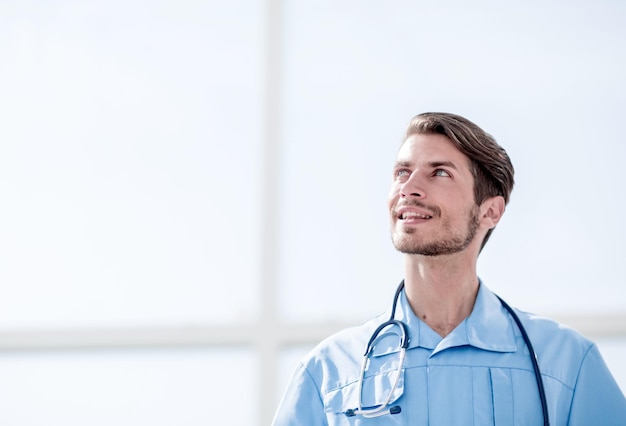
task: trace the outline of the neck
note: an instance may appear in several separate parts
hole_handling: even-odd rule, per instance
[[[405,261],[405,289],[408,301],[414,313],[435,331],[444,337],[457,327],[472,311],[478,290],[478,282],[475,260],[465,258],[454,255],[446,256],[429,256],[407,255]]]

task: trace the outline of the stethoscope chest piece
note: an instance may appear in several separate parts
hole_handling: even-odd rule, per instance
[[[372,334],[368,342],[364,353],[360,371],[358,386],[358,408],[346,410],[345,415],[349,417],[358,415],[368,418],[377,417],[388,414],[399,414],[402,408],[398,405],[389,406],[397,397],[397,390],[404,372],[404,365],[409,342],[408,326],[403,322],[395,319],[395,312],[399,296],[404,287],[404,281],[402,281],[395,292],[391,313],[389,319],[378,326]],[[378,343],[386,336],[388,331],[398,336],[400,345],[394,347],[399,349],[399,360],[392,379],[392,384],[389,391],[381,402],[373,406],[365,407],[363,403],[363,388],[371,358]],[[498,297],[502,305],[513,319],[521,333],[530,354],[538,389],[544,422],[544,426],[549,426],[547,402],[536,354],[526,331],[517,314],[505,301]]]

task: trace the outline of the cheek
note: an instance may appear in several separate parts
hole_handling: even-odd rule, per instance
[[[389,192],[388,197],[388,208],[391,210],[395,205],[396,204],[399,197],[400,192],[398,187],[394,186],[392,186]]]

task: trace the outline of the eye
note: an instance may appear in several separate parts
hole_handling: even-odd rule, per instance
[[[451,177],[451,176],[446,170],[442,169],[436,169],[433,175],[435,176],[442,177]]]
[[[409,177],[411,172],[407,169],[396,169],[394,172],[394,178],[398,180],[405,180]]]

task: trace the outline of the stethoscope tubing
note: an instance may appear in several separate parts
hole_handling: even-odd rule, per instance
[[[358,396],[359,394],[358,408],[346,411],[347,416],[361,415],[364,417],[376,417],[382,414],[390,402],[392,395],[396,389],[403,366],[405,356],[409,343],[408,327],[404,322],[395,319],[395,313],[398,299],[404,287],[404,280],[402,280],[395,292],[389,320],[379,325],[373,333],[367,344],[361,369]],[[362,388],[367,362],[372,351],[373,351],[374,343],[380,332],[386,328],[394,325],[399,327],[401,331],[401,358],[396,378],[395,378],[392,389],[384,403],[377,407],[372,409],[363,409],[362,404]],[[517,326],[528,349],[533,367],[534,372],[541,404],[544,422],[544,426],[549,426],[549,417],[547,400],[537,356],[530,339],[519,317],[515,312],[503,299],[496,295],[502,305],[513,319]],[[400,407],[392,407],[398,409],[393,413],[400,413]]]
[[[536,353],[529,337],[519,317],[510,305],[497,295],[496,296],[502,305],[508,312],[515,322],[529,351],[531,360],[533,367],[541,403],[544,422],[544,426],[549,426],[549,416],[546,395]]]

